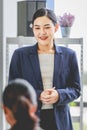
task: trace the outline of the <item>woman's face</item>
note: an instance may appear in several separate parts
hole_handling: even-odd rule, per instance
[[[39,17],[35,19],[33,26],[33,32],[36,39],[38,43],[38,44],[43,45],[48,45],[53,43],[54,34],[57,30],[58,29],[58,25],[56,23],[55,27],[54,25],[50,19],[45,16],[41,16],[43,17]]]

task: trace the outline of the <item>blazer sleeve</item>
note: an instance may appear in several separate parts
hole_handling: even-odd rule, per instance
[[[80,79],[79,69],[77,59],[75,52],[73,50],[73,53],[70,58],[70,62],[69,60],[70,64],[70,72],[68,77],[69,77],[68,85],[64,88],[60,89],[57,89],[57,90],[59,94],[59,99],[57,103],[57,105],[64,105],[76,99],[80,96],[81,92],[81,88]]]
[[[21,69],[20,66],[21,68],[20,63],[20,59],[18,55],[20,54],[15,50],[12,56],[9,69],[9,80],[12,80],[16,78],[20,78],[21,76]]]

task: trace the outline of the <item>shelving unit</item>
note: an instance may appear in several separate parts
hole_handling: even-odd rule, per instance
[[[78,105],[79,103],[79,114],[78,116],[74,115],[73,117],[72,113],[72,109],[71,111],[72,119],[73,122],[79,122],[80,130],[83,130],[83,38],[56,38],[55,41],[56,44],[60,45],[64,45],[64,46],[72,48],[72,45],[76,45],[80,47],[80,51],[76,52],[79,53],[80,53],[79,62],[80,63],[79,66],[81,78],[81,84],[82,88],[81,93],[82,91],[80,99],[75,101]],[[30,46],[36,43],[36,39],[33,37],[18,37],[14,38],[14,37],[12,38],[8,37],[6,41],[6,72],[7,76],[6,74],[6,79],[8,79],[8,74],[10,59],[8,59],[12,57],[11,56],[9,53],[13,54],[12,53],[14,52],[9,52],[9,47],[11,46],[16,46],[16,48],[24,46],[29,46],[30,44]],[[12,48],[16,49],[14,47]],[[76,110],[77,112],[77,109]]]

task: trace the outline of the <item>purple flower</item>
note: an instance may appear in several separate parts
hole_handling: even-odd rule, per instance
[[[71,27],[73,25],[75,18],[75,16],[69,13],[64,13],[63,16],[59,16],[58,19],[59,25],[62,27]]]

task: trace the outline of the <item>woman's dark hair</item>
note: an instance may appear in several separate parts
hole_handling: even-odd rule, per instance
[[[54,12],[52,12],[54,11],[46,8],[41,8],[37,10],[34,14],[32,20],[32,24],[33,24],[35,19],[39,17],[45,16],[49,18],[53,23],[55,25],[57,22],[57,18]]]
[[[24,130],[28,128],[29,129],[33,129],[35,123],[33,119],[29,116],[29,105],[30,103],[34,105],[37,105],[37,101],[36,94],[34,89],[26,80],[20,79],[15,79],[8,83],[8,85],[6,86],[2,96],[3,98],[3,104],[9,108],[12,112],[14,116],[17,121],[17,124],[19,121],[20,127],[21,128],[23,129],[21,130]]]

